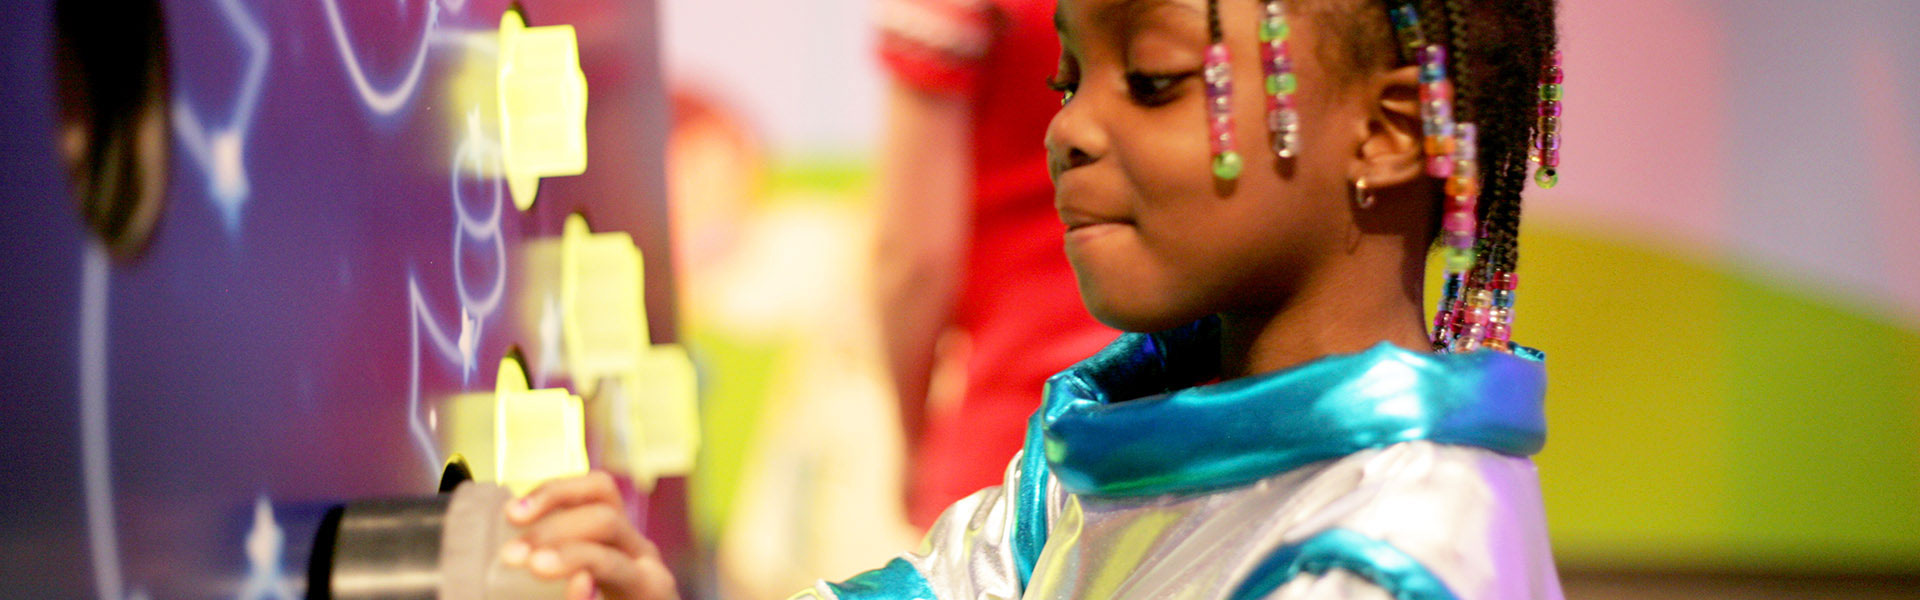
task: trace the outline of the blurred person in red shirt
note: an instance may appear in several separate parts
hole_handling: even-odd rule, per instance
[[[1045,85],[1060,55],[1050,0],[879,0],[879,56],[891,77],[887,93],[888,113],[878,175],[881,210],[876,261],[878,310],[885,353],[897,395],[907,451],[908,519],[925,529],[949,504],[981,488],[999,484],[1006,465],[1022,444],[1026,420],[1036,407],[1046,378],[1100,349],[1119,333],[1098,323],[1085,311],[1061,246],[1062,227],[1055,209],[1042,138],[1060,98]],[[962,366],[964,388],[954,403],[929,392],[935,367],[949,361]]]

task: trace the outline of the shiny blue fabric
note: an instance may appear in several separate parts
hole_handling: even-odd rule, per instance
[[[1388,544],[1349,530],[1332,528],[1302,542],[1279,548],[1257,565],[1230,598],[1234,600],[1250,600],[1262,598],[1302,573],[1321,575],[1334,568],[1351,571],[1385,590],[1398,600],[1455,600],[1456,596],[1437,577],[1411,557]]]
[[[902,558],[895,558],[881,568],[859,574],[843,582],[827,584],[840,600],[932,600],[936,598],[927,581],[912,565]]]
[[[1011,537],[1014,560],[1020,585],[1024,590],[1030,581],[1034,566],[1047,540],[1046,491],[1048,480],[1044,453],[1032,450],[1040,447],[1044,423],[1049,417],[1050,408],[1044,405],[1030,417],[1020,462],[1020,474],[1014,494],[1014,507],[1018,512]],[[1050,381],[1043,395],[1049,395],[1052,385]]]
[[[1048,461],[1042,449],[1046,427],[1079,400],[1096,398],[1104,403],[1110,391],[1140,395],[1162,393],[1211,378],[1218,361],[1218,320],[1212,316],[1174,330],[1152,334],[1126,333],[1091,357],[1050,378],[1044,387],[1042,405],[1029,420],[1014,504],[1020,512],[1012,535],[1015,562],[1022,588],[1029,583],[1034,565],[1046,543],[1050,525],[1046,518],[1046,491],[1049,479]]]
[[[1217,360],[1217,324],[1205,321],[1181,330],[1148,336],[1127,335],[1098,355],[1050,379],[1038,426],[1048,470],[1068,492],[1105,496],[1132,496],[1203,492],[1242,485],[1307,464],[1406,441],[1422,440],[1480,447],[1513,456],[1528,456],[1544,445],[1544,366],[1537,361],[1488,350],[1460,355],[1414,353],[1385,343],[1358,354],[1331,356],[1290,369],[1199,387],[1184,387],[1208,378]],[[1036,432],[1028,432],[1030,453]]]

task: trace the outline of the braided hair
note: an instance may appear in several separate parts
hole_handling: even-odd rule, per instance
[[[1557,44],[1555,0],[1415,0],[1427,38],[1448,46],[1455,94],[1454,109],[1459,121],[1477,124],[1481,185],[1477,210],[1481,229],[1475,274],[1482,282],[1495,273],[1514,273],[1518,263],[1518,235],[1522,194],[1528,174],[1529,150],[1537,134],[1538,80]],[[1378,0],[1367,0],[1361,4],[1372,4],[1376,16],[1384,11]],[[1440,215],[1436,202],[1435,219]]]
[[[1369,68],[1407,64],[1408,59],[1400,55],[1386,16],[1388,9],[1411,3],[1421,16],[1420,27],[1426,40],[1448,47],[1456,120],[1477,124],[1481,186],[1477,210],[1483,233],[1478,250],[1481,274],[1513,271],[1516,266],[1521,193],[1525,185],[1530,146],[1537,135],[1537,83],[1558,43],[1556,28],[1557,0],[1308,0],[1302,9],[1316,12],[1337,34],[1323,37],[1317,51],[1326,62],[1347,67],[1334,72],[1360,73]],[[1433,212],[1436,224],[1441,214],[1438,201]]]
[[[1508,352],[1512,300],[1518,260],[1518,228],[1531,148],[1538,144],[1542,165],[1541,185],[1552,186],[1558,161],[1559,71],[1556,24],[1557,0],[1295,0],[1294,10],[1315,12],[1332,31],[1316,48],[1323,62],[1348,67],[1331,71],[1349,76],[1410,63],[1421,65],[1423,104],[1432,92],[1431,106],[1422,106],[1423,129],[1427,135],[1446,135],[1446,141],[1426,140],[1430,175],[1450,178],[1446,189],[1452,200],[1432,203],[1433,242],[1447,241],[1447,286],[1435,319],[1435,347],[1470,351],[1488,339],[1494,347]],[[1211,61],[1225,62],[1219,42],[1218,0],[1206,0]],[[1218,160],[1232,144],[1226,134],[1216,133],[1216,175],[1223,177]],[[1474,146],[1460,150],[1459,165],[1467,174],[1453,176],[1454,139]],[[1209,94],[1226,94],[1224,76],[1217,83],[1209,76]],[[1463,301],[1462,292],[1471,292],[1470,301]]]

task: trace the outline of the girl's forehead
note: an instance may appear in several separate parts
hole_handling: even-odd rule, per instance
[[[1206,10],[1203,0],[1061,0],[1055,5],[1054,24],[1057,31],[1063,35],[1073,35],[1076,23],[1114,30],[1128,30],[1154,18],[1188,18],[1205,19]]]

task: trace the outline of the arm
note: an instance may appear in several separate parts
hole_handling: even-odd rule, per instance
[[[881,151],[878,187],[880,209],[875,264],[875,297],[884,351],[899,405],[901,424],[910,458],[924,423],[928,386],[935,361],[937,341],[950,322],[960,288],[967,233],[971,219],[970,108],[964,96],[919,90],[897,81],[889,86],[887,123]]]

